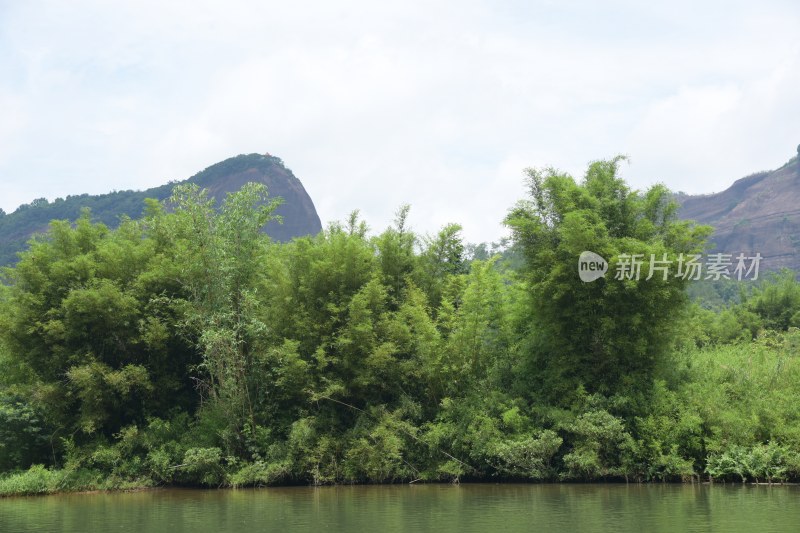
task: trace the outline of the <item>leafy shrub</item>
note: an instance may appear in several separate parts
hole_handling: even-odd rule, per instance
[[[551,430],[543,430],[536,439],[532,436],[502,441],[495,446],[495,455],[500,462],[499,470],[510,475],[540,480],[550,478],[555,474],[552,462],[553,458],[563,443],[563,439]]]
[[[230,484],[234,487],[253,486],[257,487],[275,484],[289,476],[290,470],[288,462],[266,464],[262,461],[258,461],[244,466],[230,476]]]
[[[0,472],[29,468],[33,462],[46,462],[49,458],[50,446],[50,431],[43,419],[42,414],[30,404],[19,398],[8,396],[0,396]]]
[[[226,480],[226,471],[222,463],[222,451],[218,448],[215,447],[211,448],[190,448],[185,453],[181,467],[184,479],[188,482],[211,486],[220,486],[224,484]]]

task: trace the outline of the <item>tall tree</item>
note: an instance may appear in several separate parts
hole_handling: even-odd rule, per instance
[[[571,402],[570,393],[581,388],[606,395],[648,390],[660,359],[670,347],[670,336],[686,298],[684,289],[688,281],[672,272],[665,279],[660,269],[648,280],[651,256],[659,260],[699,251],[711,228],[676,219],[676,204],[665,187],[657,184],[643,193],[631,190],[619,176],[619,167],[624,157],[591,163],[580,184],[569,175],[550,168],[542,170],[527,169],[529,198],[516,206],[506,218],[516,244],[523,253],[526,261],[521,274],[530,297],[528,306],[518,322],[526,340],[526,385],[533,395],[555,403]],[[578,275],[578,258],[583,251],[595,252],[610,261],[606,276],[590,283],[582,282]],[[641,276],[616,276],[625,254],[639,254]]]
[[[253,346],[266,326],[259,318],[261,301],[252,293],[265,261],[269,239],[261,231],[265,224],[275,218],[274,211],[281,201],[268,198],[266,187],[262,184],[248,183],[235,193],[230,193],[218,212],[206,192],[193,184],[176,186],[170,201],[176,211],[165,217],[156,210],[150,220],[156,235],[167,235],[172,239],[174,259],[180,263],[179,280],[185,291],[185,324],[190,336],[196,340],[203,361],[196,368],[205,393],[225,415],[228,425],[225,435],[229,446],[239,448],[245,428],[253,429],[255,425],[254,388],[264,384],[253,381],[255,360]]]

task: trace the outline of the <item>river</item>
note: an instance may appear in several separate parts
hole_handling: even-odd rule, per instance
[[[669,484],[466,484],[458,485],[425,485],[302,487],[226,490],[163,489],[129,493],[98,493],[0,499],[0,533],[47,532],[137,532],[158,533],[283,532],[304,531],[389,533],[394,531],[485,532],[541,531],[546,533],[609,532],[738,532],[758,533],[800,531],[800,486],[689,485]]]

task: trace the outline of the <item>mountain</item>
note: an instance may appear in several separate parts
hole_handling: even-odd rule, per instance
[[[321,229],[321,223],[311,199],[300,182],[279,158],[266,154],[251,154],[236,156],[211,166],[184,181],[194,183],[207,190],[220,203],[228,192],[236,191],[247,182],[257,182],[265,184],[271,197],[282,197],[284,202],[275,212],[284,218],[282,224],[272,221],[264,229],[274,240],[287,241],[295,237],[318,233]],[[55,219],[75,220],[83,207],[91,208],[93,219],[114,228],[123,214],[137,219],[143,212],[145,198],[165,199],[169,197],[174,186],[181,182],[172,182],[161,186],[142,191],[118,191],[106,194],[69,196],[65,199],[59,198],[52,202],[42,198],[21,206],[11,214],[0,213],[0,266],[13,263],[16,259],[16,253],[24,248],[32,234],[46,231],[49,221]]]
[[[760,265],[760,270],[777,270],[785,267],[800,272],[800,163],[800,149],[799,145],[798,155],[776,170],[759,172],[738,180],[729,188],[719,193],[695,196],[678,194],[676,198],[681,205],[679,213],[682,219],[691,219],[713,226],[715,230],[709,241],[714,244],[708,251],[736,254],[743,252],[748,256],[759,252],[763,258]]]

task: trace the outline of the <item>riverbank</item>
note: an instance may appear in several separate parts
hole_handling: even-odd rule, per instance
[[[114,493],[150,491],[181,488],[185,489],[208,490],[247,488],[254,488],[253,486],[237,486],[227,483],[216,487],[157,484],[151,479],[146,478],[124,479],[98,471],[84,469],[78,470],[50,470],[38,464],[26,471],[0,477],[0,498],[23,496],[69,494]],[[646,481],[636,480],[626,481],[622,479],[611,481],[610,484],[627,485],[644,485],[659,484],[682,485],[716,485],[761,486],[765,487],[780,486],[796,486],[800,483],[784,481],[767,482],[755,481],[733,482],[729,481],[699,480],[695,477],[686,480],[667,482],[654,480]],[[521,482],[517,480],[504,480],[498,481],[474,480],[464,484],[475,485],[519,485],[598,485],[609,484],[608,479],[589,482],[561,481],[545,482],[539,481]],[[367,486],[400,485],[428,484],[439,485],[458,485],[458,483],[431,480],[425,481],[415,480],[410,483],[403,481],[388,484],[352,483],[332,484],[336,486]],[[257,488],[271,487],[275,488],[292,486],[286,483],[275,485],[262,485]],[[299,484],[303,486],[314,486],[307,484]]]

